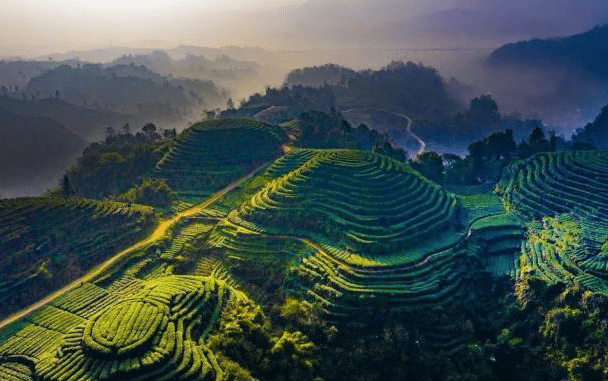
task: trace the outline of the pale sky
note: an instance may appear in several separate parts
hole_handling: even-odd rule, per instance
[[[328,49],[362,47],[392,48],[424,44],[424,39],[433,39],[428,45],[466,45],[469,41],[476,46],[502,43],[517,38],[544,37],[543,31],[549,36],[580,32],[598,23],[608,22],[608,0],[387,0],[127,0],[0,0],[0,56],[15,55],[48,54],[66,51],[118,46],[167,48],[181,44],[215,47],[230,45],[253,46],[281,50],[320,48]],[[467,24],[461,24],[461,13],[448,13],[455,9],[467,11]],[[454,36],[456,31],[461,40],[449,41]],[[427,14],[430,18],[418,18]]]

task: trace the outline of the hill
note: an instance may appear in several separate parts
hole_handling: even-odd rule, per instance
[[[48,189],[57,186],[58,179],[65,170],[79,155],[86,144],[82,138],[59,123],[51,119],[36,117],[26,117],[15,114],[4,109],[0,99],[0,132],[2,136],[0,140],[0,190],[8,195],[13,193],[36,195]]]
[[[52,291],[61,287],[85,273],[125,246],[142,238],[155,222],[155,216],[152,208],[105,201],[101,202],[77,198],[20,198],[0,201],[0,219],[2,227],[0,231],[0,244],[2,248],[1,269],[11,269],[0,274],[1,304],[0,315],[5,316],[33,302]]]
[[[317,111],[344,110],[354,108],[382,108],[392,111],[411,113],[412,117],[437,120],[451,115],[461,107],[448,93],[447,84],[435,69],[411,62],[394,61],[379,70],[369,70],[355,71],[334,65],[299,69],[288,74],[283,89],[267,89],[265,95],[255,94],[241,105],[241,109],[252,109],[258,106],[298,106],[299,112],[316,110]]]
[[[31,61],[17,60],[15,61],[0,61],[0,86],[5,87],[8,92],[9,89],[14,90],[24,89],[31,79],[40,75],[47,71],[55,68],[61,65],[67,65],[75,67],[79,64],[76,60],[56,61]]]
[[[151,104],[163,105],[165,109],[170,108],[174,113],[181,112],[194,106],[203,106],[212,107],[218,102],[225,104],[225,95],[209,81],[169,79],[149,70],[143,66],[127,65],[118,65],[106,67],[94,64],[86,64],[74,69],[66,64],[48,71],[30,80],[25,90],[26,94],[32,94],[39,98],[58,95],[69,102],[78,105],[87,105],[97,107],[104,107],[110,110],[123,113],[135,113]]]
[[[79,135],[83,139],[90,142],[100,140],[105,137],[105,130],[107,126],[121,126],[133,119],[132,116],[74,105],[64,100],[57,98],[47,98],[35,100],[27,100],[11,97],[0,97],[0,106],[10,112],[24,117],[35,118],[47,118],[52,119],[60,123],[68,129]]]
[[[152,177],[165,180],[180,196],[147,238],[121,241],[149,227],[151,208],[78,198],[5,200],[7,228],[0,235],[18,249],[9,258],[37,258],[37,253],[60,245],[48,255],[73,274],[78,258],[89,258],[88,251],[98,253],[86,263],[102,263],[95,269],[6,323],[0,321],[0,377],[26,379],[32,375],[44,380],[183,379],[198,380],[237,379],[292,380],[407,379],[574,379],[573,361],[586,372],[605,362],[604,350],[608,335],[601,326],[608,310],[606,201],[607,155],[604,151],[542,152],[520,161],[503,154],[500,183],[475,186],[440,186],[406,163],[375,152],[351,149],[293,147],[294,141],[303,144],[301,120],[279,127],[248,119],[209,119],[165,140],[157,139],[144,168]],[[28,278],[31,272],[44,274],[47,267],[26,260],[26,269],[2,272],[4,277]],[[112,173],[121,173],[121,163],[142,147],[126,145]],[[117,135],[107,141],[151,139],[150,129],[138,136]],[[309,113],[311,127],[322,114]]]
[[[288,140],[285,132],[278,128],[248,119],[223,119],[203,122],[194,125],[186,130],[179,136],[171,150],[157,163],[154,177],[166,180],[170,187],[186,197],[203,198],[219,189],[281,153],[281,144]]]
[[[565,37],[558,37],[546,39],[536,39],[507,44],[502,46],[491,53],[484,63],[486,81],[493,94],[505,109],[539,117],[548,122],[557,126],[568,128],[567,133],[571,132],[573,125],[586,123],[596,115],[599,109],[605,105],[608,99],[608,71],[604,63],[606,59],[605,41],[608,36],[608,26],[598,26],[586,32]],[[512,83],[519,83],[518,87],[513,87]]]
[[[557,69],[568,70],[582,73],[604,79],[608,76],[608,69],[604,63],[606,59],[605,41],[608,37],[608,25],[602,25],[583,33],[565,37],[558,37],[547,39],[536,39],[507,44],[502,46],[491,53],[486,61],[486,65],[499,67],[513,65],[518,65],[550,70]]]
[[[528,159],[514,163],[506,169],[499,185],[499,189],[514,208],[529,216],[542,218],[543,223],[534,225],[530,228],[530,238],[524,251],[522,266],[551,282],[580,282],[595,291],[608,292],[608,287],[603,280],[608,270],[605,243],[608,239],[608,195],[605,190],[607,180],[608,156],[607,151],[577,151],[573,152],[543,153],[535,155]]]

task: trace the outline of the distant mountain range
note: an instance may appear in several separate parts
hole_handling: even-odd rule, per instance
[[[484,63],[484,70],[480,77],[485,76],[486,85],[505,109],[525,112],[547,121],[552,124],[569,128],[565,133],[571,133],[575,127],[580,127],[593,118],[608,101],[608,25],[596,27],[586,32],[566,37],[554,37],[546,39],[535,39],[506,44],[492,52]]]
[[[53,98],[48,98],[32,101],[9,97],[0,97],[0,107],[14,114],[27,118],[43,118],[52,119],[79,136],[84,140],[89,141],[95,141],[104,138],[105,127],[110,126],[119,127],[130,120],[130,115],[119,114],[109,111],[99,110],[77,106],[61,99]]]
[[[78,135],[52,119],[41,117],[27,117],[15,114],[4,108],[0,103],[0,174],[0,197],[7,197],[13,194],[26,195],[38,195],[46,189],[57,186],[60,175],[81,153],[87,142]]]
[[[491,53],[486,62],[488,66],[498,68],[511,65],[530,67],[537,69],[560,70],[573,71],[591,76],[595,76],[602,79],[608,78],[608,25],[603,25],[586,32],[566,37],[560,37],[545,39],[536,39],[506,44]]]

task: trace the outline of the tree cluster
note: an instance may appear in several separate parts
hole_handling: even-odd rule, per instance
[[[75,194],[81,196],[89,198],[102,198],[123,193],[133,186],[142,178],[149,175],[157,162],[170,146],[172,139],[176,134],[174,129],[163,131],[161,136],[154,124],[149,123],[143,126],[142,130],[132,134],[128,125],[123,126],[123,132],[119,133],[111,127],[106,128],[106,141],[92,143],[86,148],[76,164],[69,168],[66,175]]]

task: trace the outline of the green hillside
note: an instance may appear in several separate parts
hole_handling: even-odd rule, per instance
[[[298,168],[275,180],[239,208],[237,218],[255,226],[257,230],[270,232],[274,234],[297,234],[299,229],[306,237],[313,231],[336,243],[340,247],[376,256],[407,249],[441,229],[450,228],[453,223],[456,203],[454,198],[433,183],[423,178],[408,166],[383,156],[359,151],[337,150],[319,151]],[[286,159],[286,165],[291,165],[290,161],[298,161],[300,156]],[[280,173],[286,169],[272,168],[273,173]]]
[[[494,191],[491,184],[445,188],[425,178],[408,164],[377,153],[356,150],[293,148],[283,128],[245,119],[202,121],[167,142],[168,151],[157,164],[152,177],[165,180],[180,198],[159,215],[154,208],[108,201],[94,201],[76,197],[0,200],[0,268],[12,270],[0,273],[0,301],[25,309],[14,318],[0,322],[0,378],[10,380],[77,381],[116,380],[311,380],[374,379],[371,374],[401,374],[399,370],[383,370],[387,360],[404,367],[406,374],[423,369],[419,379],[449,379],[434,376],[434,371],[462,373],[462,364],[469,364],[473,374],[497,375],[488,358],[520,351],[539,372],[545,372],[544,357],[535,354],[543,339],[533,332],[543,332],[536,320],[519,320],[522,306],[540,306],[540,291],[567,300],[568,287],[580,288],[598,298],[608,296],[608,221],[605,217],[607,152],[595,151],[541,153],[506,166]],[[13,308],[1,311],[5,315],[20,312]]]
[[[526,160],[513,163],[505,170],[498,189],[515,208],[532,217],[551,216],[562,213],[571,212],[584,216],[593,216],[599,218],[605,216],[605,210],[608,205],[608,151],[570,151],[537,154]]]
[[[49,292],[77,278],[119,250],[143,238],[155,222],[156,218],[153,208],[106,201],[95,201],[77,198],[25,198],[0,200],[0,267],[11,271],[0,271],[0,316],[4,316],[37,300]]]
[[[248,173],[262,164],[279,156],[281,152],[281,145],[287,140],[285,134],[281,129],[247,119],[223,119],[203,122],[194,125],[180,134],[173,148],[158,162],[155,176],[166,180],[171,187],[184,197],[198,200],[205,197],[234,180]]]
[[[608,239],[608,222],[607,218],[608,204],[608,151],[576,151],[537,154],[526,160],[514,163],[506,169],[499,185],[499,190],[513,207],[525,215],[537,219],[528,227],[528,239],[522,250],[518,273],[529,272],[552,284],[561,282],[581,284],[592,290],[607,293],[608,287],[603,278],[608,272],[608,262],[606,254],[606,243]]]
[[[321,150],[300,149],[293,150],[274,162],[260,177],[267,183],[224,217],[210,233],[207,244],[210,249],[222,251],[233,266],[245,267],[238,262],[285,268],[302,296],[311,302],[320,304],[332,321],[352,316],[362,309],[373,310],[379,301],[393,310],[422,308],[448,303],[459,292],[466,276],[466,258],[482,256],[482,245],[477,241],[463,245],[470,224],[482,216],[505,212],[497,196],[481,198],[454,196],[420,175],[408,165],[378,154],[349,150]],[[513,252],[509,251],[512,268],[514,261]]]

